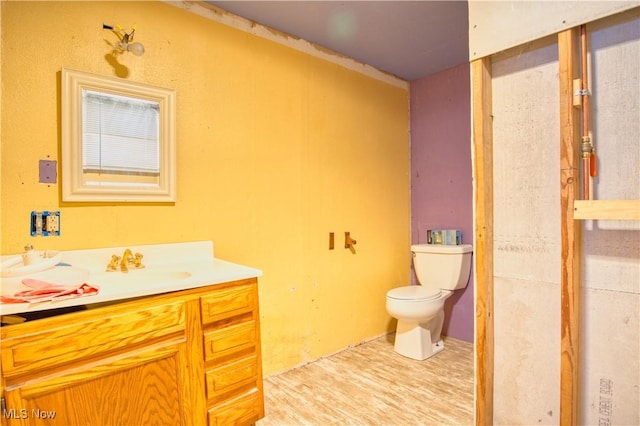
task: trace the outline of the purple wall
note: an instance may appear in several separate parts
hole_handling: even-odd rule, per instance
[[[411,163],[412,243],[426,243],[426,229],[461,229],[464,244],[473,244],[473,211],[470,106],[470,66],[466,63],[433,75],[411,82],[410,92],[411,112]],[[474,340],[474,285],[472,276],[468,285],[464,290],[457,291],[445,302],[445,320],[443,334],[469,342]]]

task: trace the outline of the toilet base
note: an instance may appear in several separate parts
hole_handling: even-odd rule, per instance
[[[424,360],[436,354],[444,349],[444,341],[440,339],[434,343],[432,342],[431,333],[427,323],[422,324],[420,323],[398,320],[396,331],[394,349],[398,354],[417,360]]]

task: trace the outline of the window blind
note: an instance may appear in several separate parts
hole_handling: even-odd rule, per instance
[[[83,90],[83,172],[159,176],[159,103],[135,98]]]

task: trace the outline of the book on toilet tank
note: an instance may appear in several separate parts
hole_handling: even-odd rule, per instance
[[[443,242],[443,235],[441,230],[427,230],[427,243],[430,244],[442,244]]]
[[[458,245],[462,244],[461,230],[449,229],[447,230],[427,230],[427,243],[430,244]]]

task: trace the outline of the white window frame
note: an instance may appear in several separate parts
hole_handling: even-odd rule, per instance
[[[81,202],[176,202],[175,96],[176,91],[112,77],[103,76],[62,68],[62,94],[61,98],[62,126],[62,201]],[[121,123],[120,129],[106,131],[102,128],[100,134],[91,136],[112,144],[107,149],[102,151],[103,155],[115,154],[121,158],[130,157],[120,163],[113,159],[87,167],[85,161],[92,149],[87,144],[88,136],[85,132],[85,107],[84,100],[86,94],[95,94],[116,103],[126,101],[110,113],[114,123]],[[133,110],[127,111],[127,106],[146,105],[152,110],[157,110],[157,129],[153,123],[142,125],[129,121],[137,114]],[[155,157],[149,163],[143,156]],[[142,142],[134,140],[139,136],[147,141]],[[147,127],[142,133],[137,131]]]

